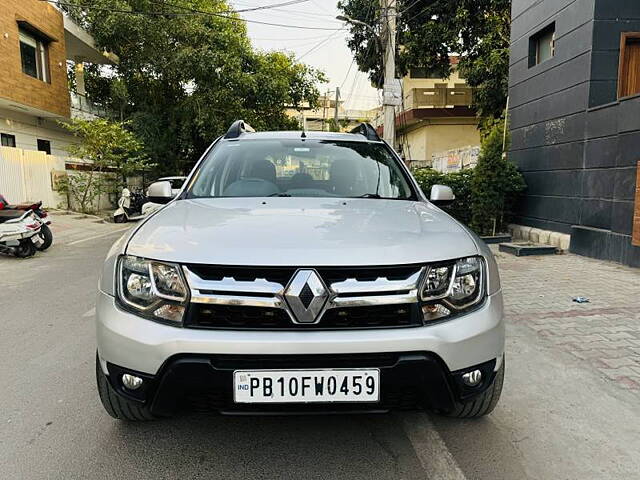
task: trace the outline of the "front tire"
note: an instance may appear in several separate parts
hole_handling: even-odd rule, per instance
[[[43,224],[39,234],[43,241],[43,244],[38,247],[36,247],[39,251],[43,251],[47,249],[52,245],[53,241],[53,235],[48,225]]]
[[[478,418],[487,415],[493,411],[497,404],[500,398],[503,385],[504,377],[505,362],[503,357],[502,363],[491,384],[483,393],[466,401],[456,402],[454,408],[450,411],[442,413],[447,416],[457,418]]]
[[[157,418],[150,412],[148,407],[143,406],[136,402],[128,400],[117,394],[111,385],[107,377],[103,372],[98,358],[96,354],[96,374],[98,391],[101,402],[104,408],[109,415],[115,419],[133,422],[150,421]]]
[[[126,223],[127,219],[126,215],[125,214],[122,214],[114,216],[114,223]]]
[[[37,252],[36,248],[31,239],[24,239],[26,240],[21,240],[19,246],[14,249],[14,255],[19,258],[27,258],[33,256]]]

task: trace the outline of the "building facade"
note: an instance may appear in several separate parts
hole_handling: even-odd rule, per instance
[[[516,223],[571,235],[570,250],[579,254],[640,267],[640,201],[637,190],[638,163],[640,159],[640,2],[632,0],[513,0],[509,84],[509,111],[511,135],[510,159],[523,171],[528,187],[517,212]]]
[[[92,38],[68,17],[50,3],[37,0],[0,0],[0,128],[1,146],[41,151],[54,155],[66,155],[66,148],[73,138],[58,124],[73,117],[91,118],[100,112],[85,98],[82,63],[114,64],[115,59],[97,50]],[[67,61],[72,61],[76,72],[76,91],[70,93],[67,72]]]
[[[353,109],[345,108],[345,102],[332,96],[329,93],[321,95],[316,108],[310,108],[306,101],[300,108],[288,108],[285,113],[291,117],[297,119],[303,129],[310,131],[329,131],[331,128],[331,124],[337,117],[337,122],[338,128],[342,131],[348,131],[354,128],[362,122],[373,122],[378,115],[380,108],[374,108],[369,110]]]
[[[403,103],[396,117],[397,146],[410,166],[433,166],[435,160],[447,155],[454,149],[472,149],[480,145],[480,136],[475,111],[471,108],[473,91],[460,76],[456,68],[458,57],[451,57],[453,71],[449,78],[443,79],[421,68],[412,68],[402,80]]]

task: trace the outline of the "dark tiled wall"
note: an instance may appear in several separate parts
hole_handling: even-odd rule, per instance
[[[617,82],[619,62],[620,38],[622,32],[640,32],[640,0],[620,0],[608,1],[596,0],[592,57],[591,64],[591,75],[592,85],[589,102],[591,107],[617,101]]]
[[[585,147],[582,192],[583,200],[579,224],[608,230],[625,235],[631,235],[632,227],[637,163],[640,158],[640,96],[620,100],[617,102],[589,110],[587,114],[585,133]]]
[[[640,158],[640,97],[617,101],[617,80],[620,32],[640,30],[640,0],[513,0],[509,90],[510,99],[511,157],[523,174],[529,187],[519,207],[516,222],[541,228],[572,234],[576,239],[576,250],[588,255],[617,260],[632,264],[640,260],[640,249],[630,246],[637,162]],[[556,53],[551,60],[529,68],[528,55],[529,37],[555,21]],[[603,246],[597,254],[584,245]],[[576,224],[590,230],[575,231]]]
[[[589,86],[591,67],[591,44],[594,22],[594,0],[513,0],[512,5],[512,22],[509,91],[511,139],[510,157],[522,171],[528,186],[527,194],[520,205],[518,222],[546,229],[570,233],[571,225],[580,222],[585,126],[589,96]],[[554,58],[529,68],[529,38],[551,23],[555,23],[556,45]]]

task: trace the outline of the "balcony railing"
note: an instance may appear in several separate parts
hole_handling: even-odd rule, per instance
[[[411,103],[408,107],[413,108],[442,108],[458,106],[471,106],[473,99],[473,88],[469,87],[448,88],[440,87],[434,88],[420,88],[412,89],[408,97]]]
[[[70,92],[72,116],[75,118],[79,117],[84,118],[107,117],[107,110],[96,105],[84,95],[79,94],[74,92]]]

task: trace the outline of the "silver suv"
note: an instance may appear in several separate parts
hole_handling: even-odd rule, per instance
[[[479,417],[492,411],[500,397],[504,368],[503,303],[497,266],[488,247],[474,234],[435,205],[450,203],[454,197],[448,186],[433,186],[429,202],[397,154],[365,123],[350,133],[302,132],[256,132],[239,120],[206,151],[175,199],[169,182],[157,182],[149,188],[150,200],[167,204],[114,244],[105,262],[97,300],[97,379],[100,398],[109,415],[123,420],[147,420],[171,414],[180,408],[236,413],[388,411],[399,408],[427,408],[455,417]]]

